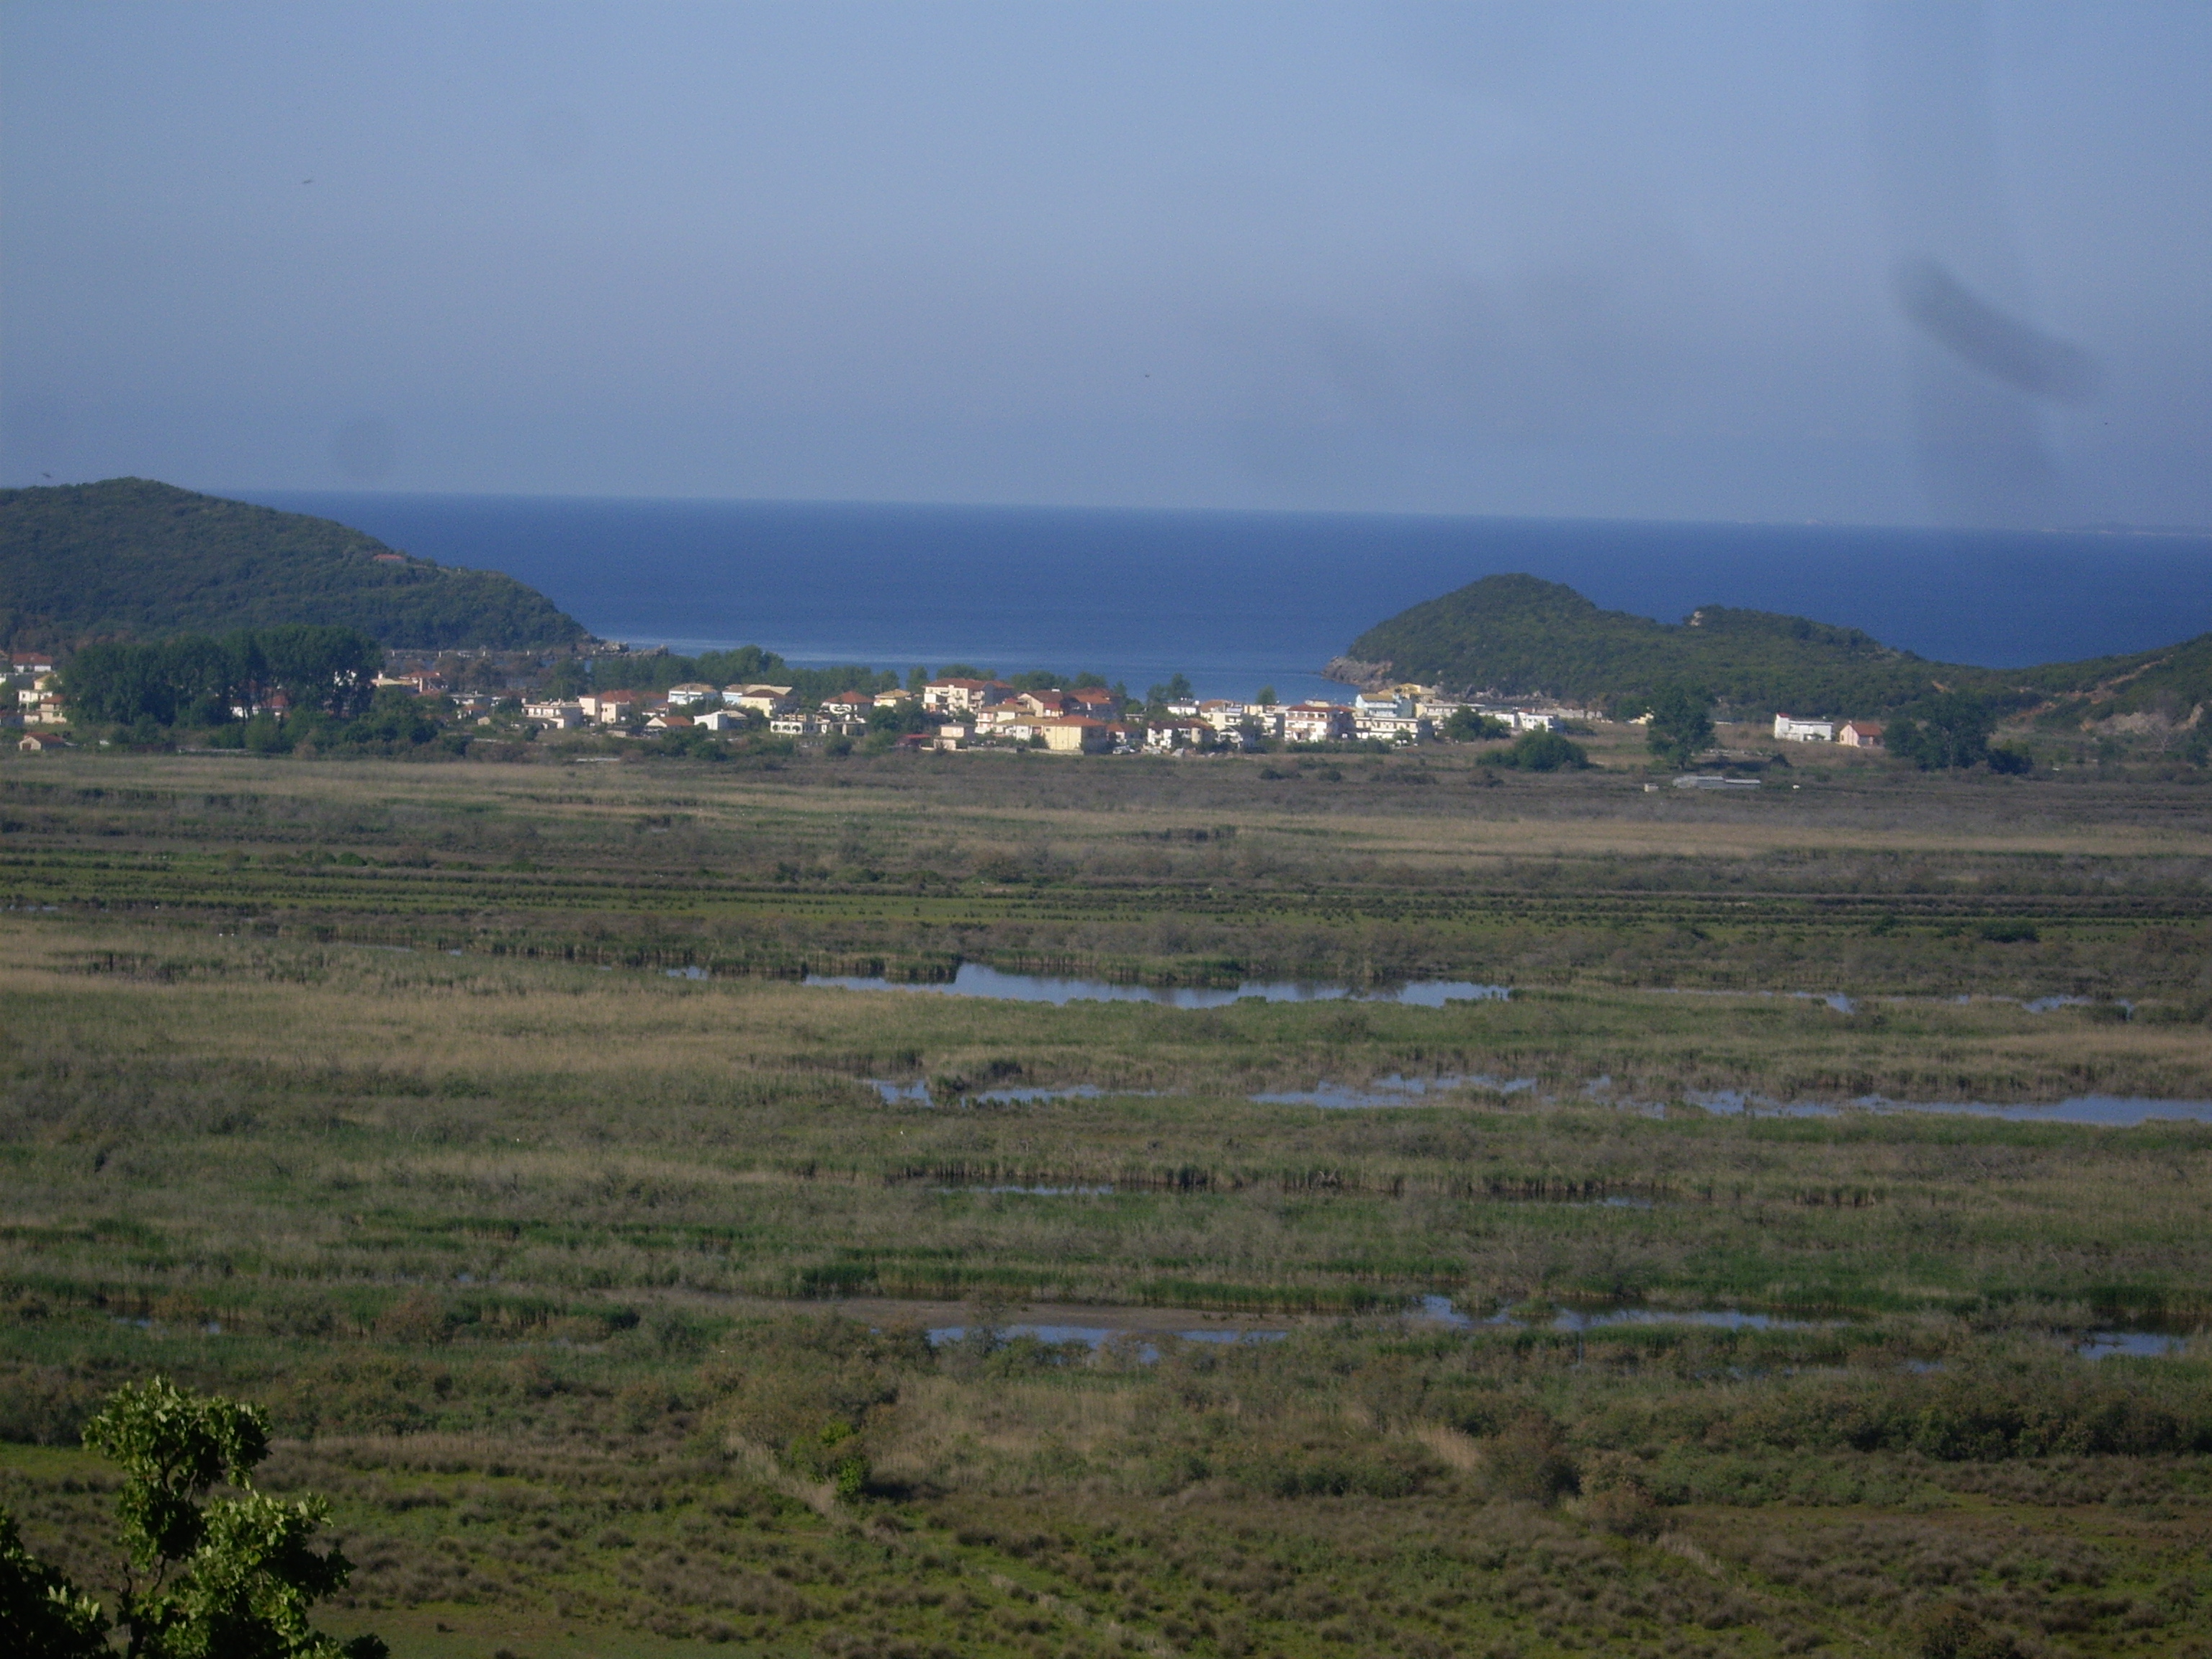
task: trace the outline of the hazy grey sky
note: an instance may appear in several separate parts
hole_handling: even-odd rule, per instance
[[[0,9],[0,482],[138,473],[194,485],[1326,507],[1702,518],[2212,522],[2212,15],[2206,4],[113,4],[13,1]]]

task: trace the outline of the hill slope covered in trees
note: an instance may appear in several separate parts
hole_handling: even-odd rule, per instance
[[[2212,695],[2212,635],[2135,654],[2012,670],[1936,663],[1883,644],[1861,631],[1784,615],[1709,605],[1674,624],[1600,607],[1570,587],[1525,574],[1498,574],[1414,606],[1360,635],[1332,669],[1342,679],[1399,678],[1509,696],[1545,695],[1593,703],[1637,700],[1668,685],[1697,686],[1741,714],[1787,710],[1805,716],[1872,715],[1909,707],[1941,690],[1961,691],[2020,706],[2049,701],[2078,706],[2087,718],[2157,707],[2181,718]]]
[[[150,638],[174,633],[304,623],[358,628],[389,647],[516,648],[578,641],[586,630],[537,591],[498,572],[441,568],[426,560],[386,557],[394,551],[372,537],[333,521],[191,492],[152,480],[121,478],[86,484],[0,490],[0,632],[15,646],[65,647],[100,638]]]

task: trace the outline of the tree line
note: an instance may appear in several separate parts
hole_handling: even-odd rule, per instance
[[[384,653],[375,640],[351,628],[292,624],[237,630],[222,636],[190,633],[149,643],[111,642],[86,646],[70,660],[61,678],[64,693],[74,719],[99,724],[210,726],[226,725],[281,693],[293,710],[349,719],[368,711]]]

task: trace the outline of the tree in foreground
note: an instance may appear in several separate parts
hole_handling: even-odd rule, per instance
[[[253,1490],[249,1474],[268,1455],[268,1423],[260,1408],[185,1389],[159,1377],[118,1390],[85,1429],[85,1443],[119,1465],[125,1478],[117,1510],[127,1578],[116,1610],[132,1659],[384,1659],[386,1644],[372,1635],[342,1643],[310,1627],[307,1610],[347,1583],[351,1565],[335,1546],[318,1553],[310,1541],[328,1520],[327,1504],[316,1497],[288,1504]],[[0,1631],[12,1652],[44,1659],[107,1653],[100,1610],[20,1547],[12,1520],[0,1519]],[[238,1489],[240,1496],[210,1500],[207,1495],[220,1482]]]
[[[104,1638],[107,1624],[97,1603],[75,1589],[60,1572],[37,1559],[22,1546],[14,1516],[0,1510],[0,1648],[28,1659],[102,1659],[112,1652]]]

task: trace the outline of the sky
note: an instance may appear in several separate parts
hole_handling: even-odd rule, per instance
[[[138,474],[198,487],[1334,509],[1703,520],[1989,524],[2212,525],[2212,6],[2184,3],[1370,3],[671,4],[8,3],[0,6],[0,484]]]

